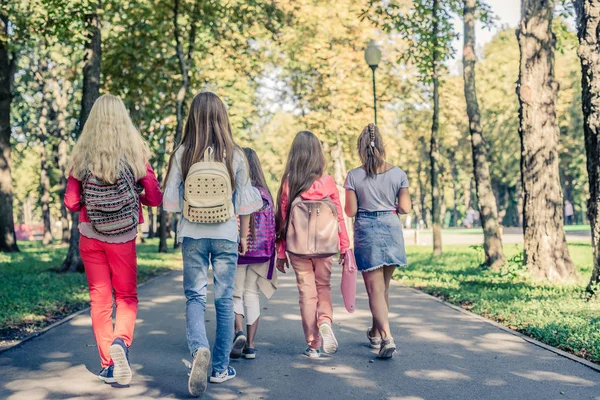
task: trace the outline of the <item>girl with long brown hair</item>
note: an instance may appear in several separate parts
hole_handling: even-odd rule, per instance
[[[315,233],[306,228],[319,223],[314,219],[335,217],[333,235],[335,252],[341,249],[341,254],[350,247],[337,187],[332,177],[325,174],[326,162],[320,142],[312,132],[302,130],[296,136],[291,146],[278,195],[276,216],[278,256],[277,267],[283,274],[290,263],[295,272],[299,291],[301,316],[307,347],[304,353],[309,358],[319,358],[321,343],[325,353],[335,353],[339,347],[332,329],[333,314],[330,279],[333,257],[330,246],[329,252],[314,254],[295,251],[289,246],[290,242],[299,243],[314,242],[308,238]],[[300,210],[291,216],[292,209]],[[289,256],[289,263],[286,255],[286,250]],[[309,212],[302,214],[303,209]],[[303,202],[307,206],[302,208]]]
[[[363,166],[349,172],[345,183],[346,199],[345,212],[350,217],[355,217],[354,230],[354,251],[358,269],[362,272],[368,296],[373,322],[372,326],[366,331],[371,347],[379,349],[378,358],[391,358],[396,350],[396,346],[390,331],[388,312],[388,292],[391,279],[396,268],[407,265],[401,222],[396,214],[408,214],[412,208],[408,188],[408,178],[404,171],[386,162],[383,139],[377,127],[371,123],[362,132],[358,139],[357,148]]]
[[[165,186],[164,209],[169,212],[184,212],[178,228],[178,237],[182,244],[184,272],[184,289],[187,300],[186,307],[186,323],[188,344],[193,360],[187,388],[193,396],[200,396],[207,388],[207,369],[210,362],[211,354],[205,328],[205,313],[208,282],[208,267],[212,265],[214,277],[214,298],[217,320],[216,342],[212,354],[212,371],[210,382],[221,383],[235,377],[235,371],[228,363],[234,337],[232,327],[234,323],[233,302],[234,284],[238,258],[238,252],[243,255],[248,247],[248,228],[251,214],[262,207],[262,200],[258,191],[252,186],[244,153],[235,144],[225,105],[216,94],[205,92],[197,95],[192,102],[184,129],[182,140],[170,158]],[[233,194],[223,201],[232,204],[233,210],[226,203],[217,211],[210,211],[210,215],[200,207],[193,208],[191,198],[206,195],[205,201],[211,201],[222,193],[229,193],[230,188]],[[241,237],[239,236],[236,215],[240,217]],[[227,179],[223,183],[222,176],[227,174]],[[198,215],[206,215],[198,220]],[[217,181],[219,186],[213,188]],[[204,190],[210,186],[211,190]]]

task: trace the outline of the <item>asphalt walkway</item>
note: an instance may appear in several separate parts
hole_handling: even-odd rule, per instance
[[[424,294],[396,285],[390,290],[391,320],[400,353],[391,361],[375,360],[375,353],[367,347],[365,332],[370,323],[366,294],[360,277],[357,310],[353,315],[344,310],[339,288],[340,274],[336,274],[332,282],[335,307],[335,328],[341,348],[335,356],[312,360],[300,355],[305,348],[299,314],[298,299],[293,272],[280,278],[280,288],[271,301],[262,303],[263,311],[257,339],[258,359],[231,361],[238,373],[237,378],[223,385],[211,384],[204,399],[378,399],[401,400],[434,399],[586,399],[600,400],[600,373],[576,362],[539,347],[470,315],[459,312]],[[135,377],[130,387],[112,386],[99,382],[94,375],[100,370],[89,315],[85,313],[16,348],[0,353],[0,399],[54,399],[61,398],[104,399],[187,398],[187,366],[189,359],[185,337],[184,302],[181,271],[175,271],[157,278],[140,288],[140,305],[135,341],[130,353]],[[214,334],[214,307],[210,306],[206,315],[211,344]]]

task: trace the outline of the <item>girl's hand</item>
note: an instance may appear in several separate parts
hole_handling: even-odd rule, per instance
[[[240,242],[238,251],[239,255],[243,256],[247,253],[248,249],[248,241],[247,237],[242,237],[240,240]]]
[[[288,268],[289,268],[289,264],[287,258],[283,259],[277,259],[276,268],[282,273],[286,273],[285,269]]]
[[[345,252],[341,252],[340,255],[339,260],[339,264],[343,266],[345,262],[346,254]]]

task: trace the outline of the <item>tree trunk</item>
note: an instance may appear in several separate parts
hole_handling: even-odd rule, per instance
[[[164,210],[162,205],[158,207],[159,213],[159,244],[158,253],[168,253],[167,240],[167,214]]]
[[[50,209],[50,183],[48,167],[48,160],[46,146],[48,127],[48,114],[49,106],[48,95],[46,85],[42,83],[42,106],[40,112],[39,126],[40,132],[39,138],[40,142],[40,204],[41,204],[44,233],[42,242],[45,246],[49,244],[53,241]]]
[[[83,70],[83,84],[80,116],[79,118],[78,135],[81,133],[91,109],[94,103],[99,96],[100,89],[101,69],[101,20],[100,16],[101,6],[101,0],[98,0],[97,7],[94,13],[86,15],[86,26],[88,34],[88,39],[86,43],[86,61]],[[60,270],[67,272],[83,272],[84,268],[79,251],[79,244],[80,236],[78,227],[79,213],[72,213],[72,223],[68,254]]]
[[[577,14],[579,44],[580,44],[578,52],[580,59],[582,71],[582,106],[584,118],[584,129],[590,197],[588,203],[588,217],[591,226],[593,253],[594,259],[591,279],[586,289],[590,294],[598,291],[600,283],[600,153],[600,59],[598,55],[600,51],[600,3],[595,0],[575,0],[575,7]]]
[[[520,51],[520,69],[517,93],[520,105],[519,109],[521,149],[521,171],[524,195],[524,263],[534,276],[554,281],[563,280],[576,274],[576,268],[570,257],[563,225],[563,196],[559,174],[559,157],[557,150],[559,131],[556,120],[556,101],[559,84],[554,79],[554,55],[555,37],[552,31],[554,1],[522,0],[522,16],[517,33]]]
[[[456,164],[455,153],[451,151],[450,156],[452,179],[453,199],[452,220],[450,226],[454,226],[454,227],[458,226],[458,207],[457,209],[458,197],[457,185],[458,179],[458,173]]]
[[[154,211],[154,207],[148,207],[148,216],[149,222],[148,220],[149,227],[148,234],[148,238],[154,238],[155,236],[155,229],[154,218],[155,220]]]
[[[474,177],[482,225],[484,233],[484,242],[485,262],[491,269],[499,269],[505,261],[503,251],[500,227],[498,220],[498,215],[496,199],[492,190],[486,148],[483,135],[476,89],[475,68],[476,61],[475,46],[475,17],[477,0],[464,0],[464,47],[463,56],[464,78],[464,88],[471,139]]]
[[[437,39],[439,32],[439,0],[433,0],[432,11],[433,16],[432,29],[433,40],[432,59],[433,93],[433,116],[431,132],[430,149],[431,176],[432,198],[432,215],[433,237],[433,256],[440,256],[442,253],[441,213],[441,193],[438,180],[440,155],[438,143],[439,127],[439,54]]]
[[[60,173],[58,189],[59,199],[63,199],[66,191],[67,179],[67,164],[68,140],[66,116],[66,110],[68,102],[67,88],[65,86],[62,91],[59,84],[55,78],[52,83],[53,89],[54,108],[56,112],[57,120],[57,131],[55,135],[58,139],[56,163]],[[60,201],[61,211],[62,243],[68,243],[70,239],[69,218],[69,214],[63,201]]]
[[[19,251],[17,244],[14,226],[13,205],[13,189],[11,171],[11,128],[10,119],[12,96],[12,90],[16,61],[16,56],[10,52],[6,40],[0,40],[0,251],[5,252],[15,252]],[[0,19],[0,32],[4,35],[8,35],[8,18],[3,15]]]

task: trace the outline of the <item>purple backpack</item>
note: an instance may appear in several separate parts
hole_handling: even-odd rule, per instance
[[[238,264],[258,264],[270,261],[269,269],[267,279],[271,279],[273,274],[275,255],[275,216],[272,198],[267,190],[257,186],[263,200],[263,207],[258,211],[253,214],[255,231],[255,234],[249,236],[248,245],[248,251],[244,256],[240,256],[238,260]]]

